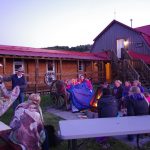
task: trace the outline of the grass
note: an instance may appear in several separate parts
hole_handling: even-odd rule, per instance
[[[61,119],[61,118],[49,113],[49,112],[46,111],[48,107],[52,104],[51,101],[50,96],[48,95],[44,95],[46,96],[42,96],[42,100],[41,105],[43,113],[44,121],[45,124],[50,124],[54,126],[56,130],[56,132],[59,128],[58,124]],[[102,144],[99,142],[97,142],[96,138],[92,138],[94,139],[88,139],[78,140],[78,144],[81,144],[81,145],[79,149],[82,150],[104,150],[104,144]],[[112,138],[108,138],[107,143],[109,143],[110,148],[109,146],[107,149],[108,150],[136,150],[136,148],[133,148],[117,140]],[[7,124],[9,124],[11,120],[13,115],[13,111],[11,107],[0,119],[3,122]],[[57,145],[59,146],[55,148],[51,148],[51,150],[67,150],[67,141],[64,141],[59,144],[61,145]],[[142,150],[150,150],[150,143],[149,143],[145,145]],[[80,143],[84,143],[82,144]],[[105,149],[106,150],[106,146]]]

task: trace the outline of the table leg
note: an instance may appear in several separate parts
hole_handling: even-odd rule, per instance
[[[68,150],[77,150],[77,140],[75,139],[71,139],[73,140],[69,140],[68,143]]]
[[[139,141],[140,135],[138,133],[136,136],[137,148],[138,149],[140,149]]]

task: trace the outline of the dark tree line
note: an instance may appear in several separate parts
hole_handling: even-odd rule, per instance
[[[44,48],[44,49],[55,50],[62,50],[75,51],[83,52],[90,51],[91,47],[91,45],[89,44],[85,45],[81,45],[73,47],[65,46],[57,46]]]

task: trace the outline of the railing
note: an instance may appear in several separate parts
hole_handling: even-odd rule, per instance
[[[132,66],[129,62],[128,60],[124,60],[124,68],[126,72],[126,74],[130,76],[131,79],[132,77],[132,80],[139,80],[140,75],[138,73]]]
[[[147,80],[148,81],[150,82],[150,69],[145,63],[143,60],[139,59],[136,60],[135,58],[134,60],[131,61],[133,62],[131,62],[134,68],[139,71],[142,72],[142,73],[145,77]]]
[[[29,73],[31,74],[25,74],[25,75],[27,79],[27,93],[36,92],[45,93],[43,92],[48,92],[50,87],[47,84],[46,86],[45,79],[45,73],[39,73],[37,77],[38,80],[36,82],[35,75],[34,73]],[[104,76],[103,72],[96,71],[90,72],[92,71],[89,71],[85,72],[72,72],[56,73],[55,75],[57,80],[71,80],[72,78],[76,78],[81,74],[83,74],[87,76],[88,77],[92,78],[92,82],[94,83],[98,83],[98,81],[102,81],[104,80]]]
[[[127,50],[126,50],[122,48],[121,51],[121,57],[122,55],[123,59],[127,59],[132,60],[132,57],[128,54]]]
[[[122,49],[122,54],[124,58],[129,60],[130,65],[136,70],[139,72],[141,72],[144,76],[147,81],[150,82],[150,68],[148,66],[143,60],[139,59],[134,59],[129,55],[125,49]]]

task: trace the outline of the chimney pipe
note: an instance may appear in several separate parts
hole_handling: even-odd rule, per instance
[[[131,29],[132,27],[132,23],[133,19],[130,19],[131,23]]]

